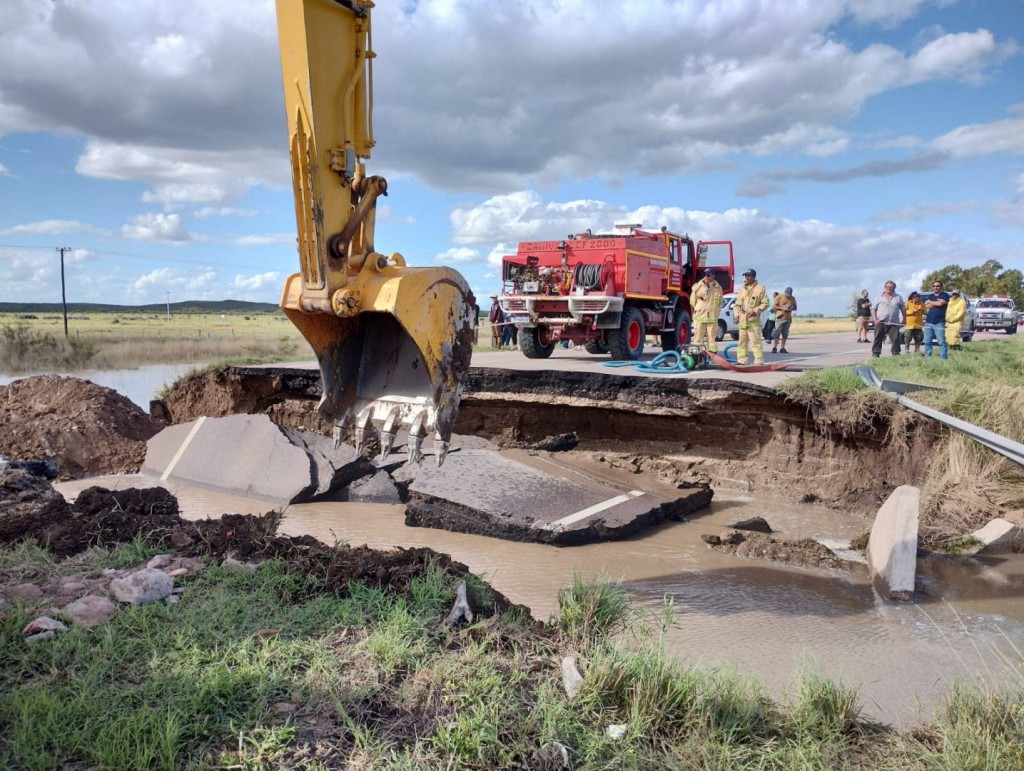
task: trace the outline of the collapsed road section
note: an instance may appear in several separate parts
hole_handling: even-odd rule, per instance
[[[571,435],[573,450],[554,454],[556,466],[572,457],[607,472],[629,491],[640,477],[651,479],[670,492],[701,486],[776,494],[795,501],[814,502],[871,515],[897,485],[917,483],[925,476],[938,430],[894,406],[890,399],[869,394],[858,400],[837,396],[812,404],[790,400],[774,389],[732,380],[650,378],[592,373],[472,368],[455,428],[457,435],[483,438],[503,450],[517,448],[543,454],[553,437]],[[154,409],[172,423],[245,412],[267,414],[275,424],[327,435],[332,429],[315,412],[320,389],[317,371],[279,367],[229,367],[180,379]]]

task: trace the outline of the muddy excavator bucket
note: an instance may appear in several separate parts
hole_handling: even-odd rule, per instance
[[[432,433],[438,466],[446,455],[476,335],[477,308],[473,296],[461,275],[447,268],[409,268],[395,263],[402,259],[394,254],[384,265],[367,266],[344,292],[359,301],[350,308],[342,302],[342,315],[299,310],[301,283],[298,274],[289,279],[282,304],[285,313],[311,344],[319,363],[324,391],[319,407],[320,414],[335,423],[335,442],[339,442],[347,428],[353,426],[358,449],[368,440],[372,427],[380,432],[382,456],[388,456],[399,430],[408,432],[409,461],[419,460],[423,453],[423,438]]]

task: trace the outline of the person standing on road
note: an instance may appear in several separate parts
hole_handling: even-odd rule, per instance
[[[792,287],[786,287],[782,295],[776,295],[774,306],[776,314],[776,321],[772,339],[773,343],[772,352],[788,353],[786,347],[789,331],[792,321],[792,315],[797,309],[797,304]]]
[[[718,323],[723,297],[722,285],[716,280],[714,270],[706,269],[703,274],[702,280],[695,285],[691,296],[694,319],[694,333],[693,344],[700,345],[707,336],[707,350],[711,352],[717,352],[717,333]]]
[[[888,336],[891,346],[891,355],[896,356],[901,355],[900,335],[901,328],[905,321],[905,303],[901,296],[895,293],[896,283],[889,280],[884,286],[884,291],[874,301],[872,305],[872,317],[875,327],[872,348],[872,357],[876,358],[880,357],[883,342]]]
[[[503,325],[503,313],[497,296],[491,296],[492,302],[488,318],[491,329],[491,340],[492,348],[497,349],[501,349],[502,345]]]
[[[764,325],[763,330],[763,338],[765,342],[770,342],[776,325],[776,309],[774,303],[775,299],[779,296],[779,292],[773,292],[772,305],[769,307],[767,320]]]
[[[948,359],[948,347],[945,335],[945,323],[947,307],[950,295],[943,291],[943,285],[941,281],[934,281],[932,287],[933,293],[925,298],[924,355],[928,357],[932,356],[933,343],[937,340],[940,345],[939,356],[943,359]]]
[[[743,273],[744,283],[737,295],[733,312],[739,328],[739,340],[737,350],[737,365],[746,366],[748,348],[752,352],[755,366],[764,364],[761,322],[761,315],[769,306],[766,289],[756,281],[756,270],[750,268]]]
[[[857,342],[868,343],[868,322],[871,317],[871,309],[872,303],[870,299],[868,290],[864,288],[855,302],[856,314],[856,320]]]
[[[921,344],[923,340],[924,313],[925,309],[918,292],[912,291],[908,297],[906,304],[906,324],[904,332],[904,342],[909,354],[913,342],[915,355],[921,352]]]
[[[946,319],[945,338],[947,345],[955,350],[961,350],[961,331],[967,309],[967,303],[962,297],[958,290],[953,290],[946,310]]]

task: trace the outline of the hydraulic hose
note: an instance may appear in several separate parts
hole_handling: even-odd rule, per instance
[[[662,353],[657,356],[650,362],[614,361],[603,362],[603,366],[612,367],[634,366],[637,371],[664,375],[673,374],[685,374],[694,368],[695,363],[693,357],[670,350]]]

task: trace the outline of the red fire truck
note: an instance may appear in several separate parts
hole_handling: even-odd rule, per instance
[[[559,341],[583,346],[591,354],[610,354],[614,360],[636,360],[642,355],[648,333],[659,335],[662,349],[669,350],[688,343],[691,336],[690,289],[706,268],[712,268],[725,293],[734,291],[733,245],[731,241],[694,241],[687,235],[674,234],[664,228],[654,233],[632,226],[627,234],[595,235],[589,231],[560,241],[520,242],[516,254],[503,257],[503,293],[499,301],[508,321],[518,327],[520,349],[527,358],[548,358]]]

